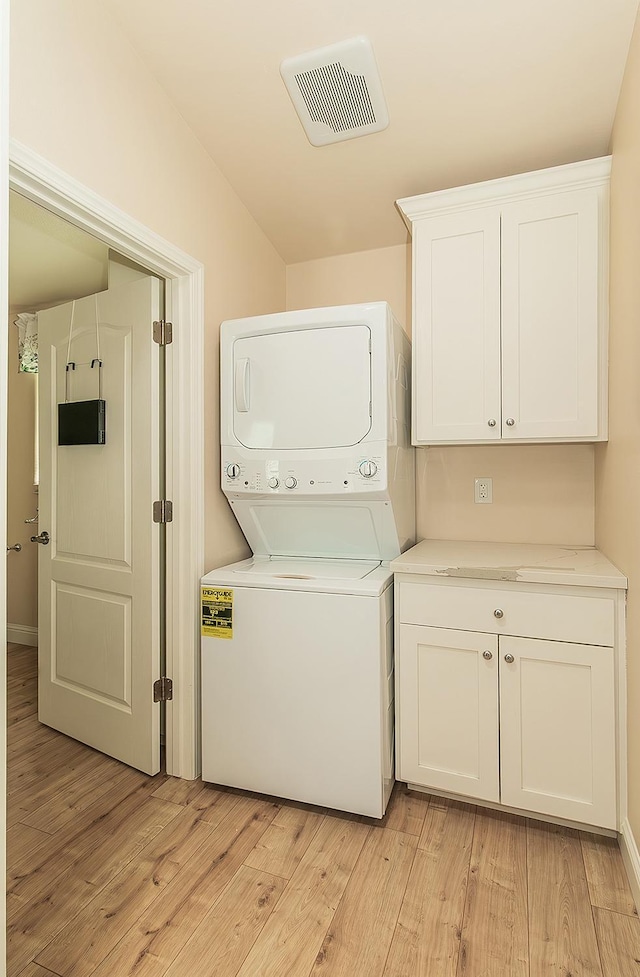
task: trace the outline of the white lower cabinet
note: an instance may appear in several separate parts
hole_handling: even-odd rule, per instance
[[[396,582],[397,778],[409,783],[587,824],[616,829],[616,714],[613,600],[558,595],[510,590],[428,585],[402,577]],[[461,619],[495,631],[459,630],[447,626],[456,606]],[[558,640],[549,640],[555,606],[549,597],[565,601],[564,612],[558,616]],[[606,639],[611,645],[581,644],[590,616],[599,640]],[[530,635],[537,617],[542,638],[505,633],[521,629]],[[575,629],[576,644],[562,640]]]
[[[498,639],[496,635],[400,624],[396,663],[398,678],[399,719],[400,779],[492,801],[500,800],[498,757],[499,731],[498,702]]]

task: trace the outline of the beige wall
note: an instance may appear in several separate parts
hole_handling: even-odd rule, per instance
[[[535,445],[519,446],[498,445],[425,448],[417,450],[417,532],[420,537],[594,545],[594,448],[590,445]],[[408,323],[411,317],[409,248],[399,246],[295,264],[287,267],[287,308],[291,309],[353,302],[387,300],[403,323]],[[490,506],[473,503],[474,477],[492,476],[494,501]]]
[[[30,543],[29,538],[37,530],[23,521],[35,515],[38,497],[34,490],[35,428],[36,391],[37,376],[18,372],[18,331],[13,323],[14,315],[9,316],[9,337],[7,473],[7,544],[20,543],[24,549],[19,553],[12,552],[7,555],[7,621],[9,626],[18,625],[30,628],[37,628],[37,545]]]
[[[411,257],[410,246],[400,246],[330,257],[287,266],[287,309],[311,308],[324,306],[376,301],[387,301],[398,319],[410,333],[411,309]]]
[[[609,443],[598,447],[596,454],[596,540],[599,547],[629,578],[627,626],[628,688],[628,733],[629,818],[636,841],[640,841],[640,644],[640,252],[640,27],[638,23],[633,37],[617,110],[612,140],[610,300],[610,370],[609,393],[610,428]]]
[[[205,351],[206,561],[207,569],[244,556],[248,549],[219,487],[218,342],[219,323],[223,318],[281,310],[285,304],[285,270],[283,262],[186,124],[126,41],[103,4],[90,0],[14,0],[11,6],[11,135],[183,250],[203,262],[205,269],[206,339]]]

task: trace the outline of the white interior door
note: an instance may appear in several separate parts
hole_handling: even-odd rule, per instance
[[[358,444],[369,432],[371,425],[371,399],[370,330],[365,324],[334,327],[321,327],[261,335],[235,340],[233,353],[234,433],[244,447],[256,449],[306,449],[344,447]]]
[[[39,547],[39,721],[148,773],[158,772],[160,757],[160,706],[153,701],[153,681],[160,676],[159,605],[159,532],[152,520],[152,502],[158,497],[159,467],[159,433],[158,348],[152,341],[152,322],[160,316],[160,281],[148,277],[98,294],[99,336],[106,415],[106,444],[58,445],[58,404],[65,401],[66,366],[72,303],[39,314],[40,532],[49,532],[50,543]],[[69,375],[69,395],[73,402],[98,398],[98,369],[89,365],[96,356],[96,298],[92,296],[76,301],[69,359],[77,365]]]

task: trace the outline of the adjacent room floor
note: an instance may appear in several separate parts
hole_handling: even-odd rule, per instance
[[[12,977],[127,977],[451,977],[637,977],[640,972],[640,925],[615,841],[397,789],[383,823],[167,777],[150,778],[38,724],[36,716],[36,650],[14,645],[9,647],[8,974]]]

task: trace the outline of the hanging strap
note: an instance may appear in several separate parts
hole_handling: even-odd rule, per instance
[[[100,357],[99,317],[98,300],[98,295],[96,292],[94,296],[95,300],[96,339],[96,357],[91,362],[91,369],[98,368],[98,386],[99,390],[98,395],[100,400],[102,400],[102,361]]]
[[[73,332],[73,328],[75,313],[75,307],[76,303],[73,299],[71,306],[71,313],[69,335],[68,342],[66,368],[65,381],[65,402],[69,402],[69,397],[70,389],[69,382],[70,372],[75,371],[76,363],[70,360],[71,345]]]
[[[70,373],[76,370],[76,363],[70,359],[75,313],[76,299],[71,302],[71,314],[67,353],[65,381],[65,402],[69,402],[70,388]],[[102,361],[100,353],[99,318],[98,295],[97,292],[94,296],[95,302],[96,351],[97,355],[91,361],[91,369],[98,368],[98,393],[99,399],[102,399]]]

